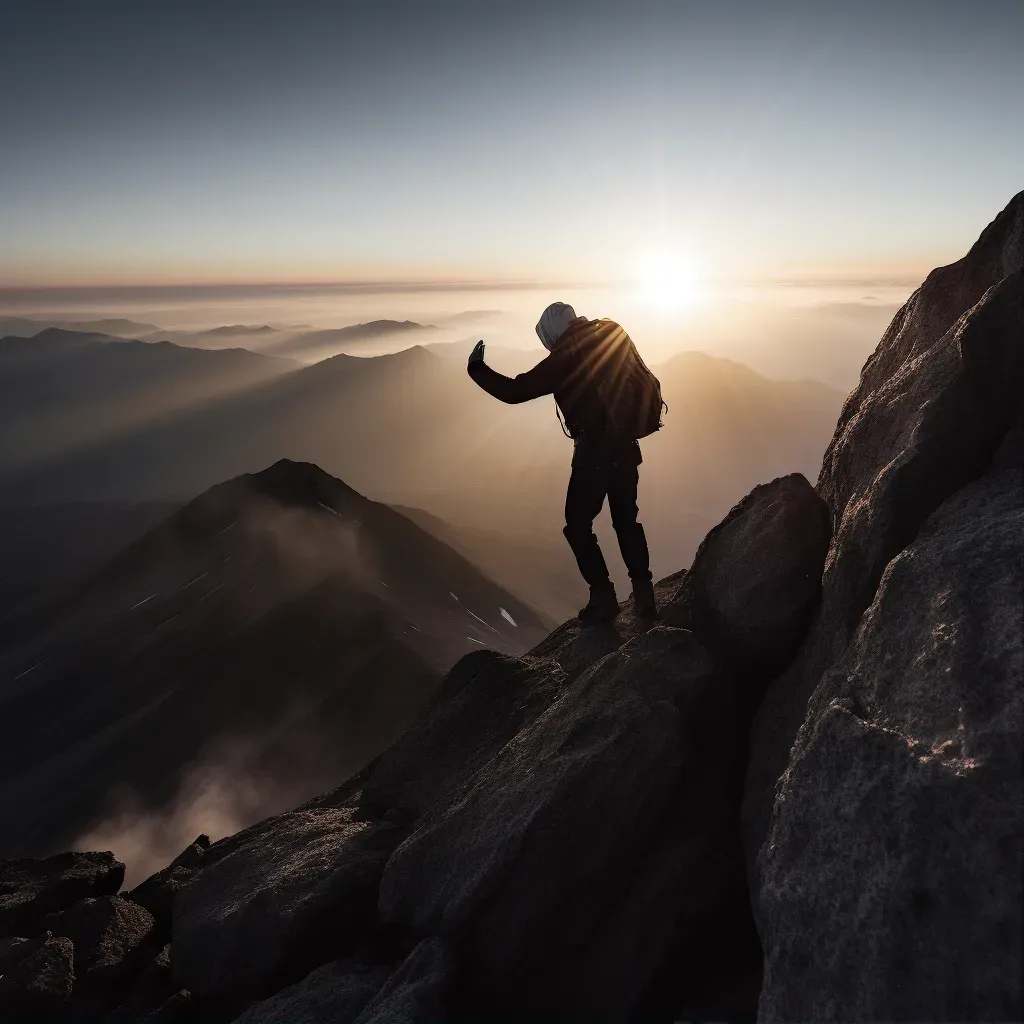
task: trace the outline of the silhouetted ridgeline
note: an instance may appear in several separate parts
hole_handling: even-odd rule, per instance
[[[965,259],[934,272],[894,319],[843,410],[815,489],[797,474],[755,488],[706,538],[690,567],[658,585],[666,623],[639,634],[628,608],[612,630],[583,632],[570,621],[522,658],[481,650],[458,662],[399,741],[338,789],[211,845],[200,839],[165,870],[125,895],[112,854],[5,864],[1,928],[8,934],[0,987],[7,1015],[59,1019],[137,1019],[162,1004],[159,1019],[283,1021],[596,1020],[760,1019],[765,1021],[1019,1019],[1021,1015],[1022,764],[1024,543],[1024,193],[991,224]]]

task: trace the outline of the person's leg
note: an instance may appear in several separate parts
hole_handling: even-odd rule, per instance
[[[649,551],[643,527],[638,521],[637,491],[638,487],[638,467],[630,465],[618,465],[611,470],[608,485],[608,497],[612,523],[618,539],[621,555],[632,580],[650,580]]]
[[[576,558],[581,574],[590,587],[590,600],[578,615],[582,621],[594,623],[611,621],[617,616],[619,609],[614,587],[609,577],[607,566],[593,531],[593,522],[602,507],[607,488],[607,465],[599,461],[587,457],[587,453],[576,450],[566,500],[566,525],[563,532]]]
[[[608,581],[609,575],[606,563],[593,530],[593,521],[601,511],[607,488],[607,472],[600,463],[577,452],[574,456],[565,502],[565,525],[563,532],[575,557],[582,576],[589,585],[597,586]]]
[[[653,618],[657,615],[649,560],[649,552],[645,534],[642,525],[637,521],[638,511],[637,503],[638,467],[631,465],[620,465],[612,469],[609,480],[608,493],[609,506],[622,557],[631,578],[635,611],[640,617]]]

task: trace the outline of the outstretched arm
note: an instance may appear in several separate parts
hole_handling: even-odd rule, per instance
[[[508,404],[518,404],[553,393],[563,381],[562,362],[552,353],[530,370],[513,378],[501,374],[489,367],[483,360],[483,342],[474,347],[467,369],[470,376],[478,386],[497,399]]]

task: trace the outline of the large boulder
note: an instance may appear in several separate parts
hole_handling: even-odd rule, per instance
[[[1011,470],[969,486],[932,514],[916,540],[891,563],[846,655],[818,686],[793,750],[761,861],[760,926],[767,953],[759,1015],[761,1020],[1020,1020],[1024,1014],[1021,997],[1024,828],[1021,781],[1024,764],[1024,489],[1020,470]]]
[[[154,933],[154,919],[148,911],[128,900],[115,896],[83,899],[66,910],[48,917],[45,922],[54,935],[72,939],[76,953],[76,972],[102,977],[114,977],[143,966],[140,958]]]
[[[717,665],[686,631],[659,627],[608,656],[580,676],[470,777],[458,800],[424,819],[388,862],[381,885],[380,907],[385,922],[415,934],[448,936],[459,951],[464,998],[478,1016],[541,1014],[564,1019],[623,1019],[639,1003],[680,930],[694,946],[705,940],[724,899],[743,888],[742,862],[734,836],[732,774],[743,732],[734,731],[735,691]]]
[[[776,797],[776,783],[785,770],[796,734],[805,718],[807,702],[823,677],[843,656],[862,614],[870,606],[887,565],[912,541],[928,517],[948,498],[986,472],[1004,439],[1020,421],[1024,385],[1024,195],[1017,195],[961,261],[934,271],[898,313],[862,372],[860,383],[848,399],[823,462],[817,489],[831,512],[833,535],[823,575],[821,604],[801,649],[789,668],[769,687],[752,731],[743,820],[755,900],[758,884],[755,859],[767,833]]]
[[[828,508],[802,474],[793,474],[756,487],[706,536],[663,617],[666,622],[692,630],[724,660],[756,668],[765,677],[791,659],[801,643],[820,593],[820,582],[831,535]]]
[[[351,960],[343,960],[326,964],[310,973],[307,977],[264,1000],[255,1003],[236,1019],[236,1024],[321,1024],[326,1021],[350,1022],[355,1020],[369,1001],[379,992],[392,973],[391,968],[365,965]]]
[[[50,937],[34,952],[21,960],[7,973],[0,977],[0,1020],[15,1022],[38,1021],[42,1022],[62,1019],[66,1013],[74,985],[74,949],[71,940],[61,937]]]
[[[378,881],[386,861],[404,833],[397,824],[359,820],[352,806],[317,806],[271,817],[211,848],[212,860],[175,898],[172,960],[176,982],[199,1000],[265,996],[298,979],[313,968],[344,954],[375,930]]]
[[[118,893],[124,879],[125,866],[116,860],[112,852],[90,853],[66,852],[42,859],[26,858],[0,859],[0,936],[37,932],[45,915],[61,910],[83,898],[111,895]]]

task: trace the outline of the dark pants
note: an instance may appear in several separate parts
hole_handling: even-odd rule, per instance
[[[606,495],[621,554],[632,581],[651,580],[648,548],[643,527],[637,520],[638,467],[633,458],[616,458],[578,446],[575,450],[565,504],[566,525],[563,532],[572,550],[584,580],[592,586],[607,582],[610,576],[593,529],[593,521],[601,511]]]

